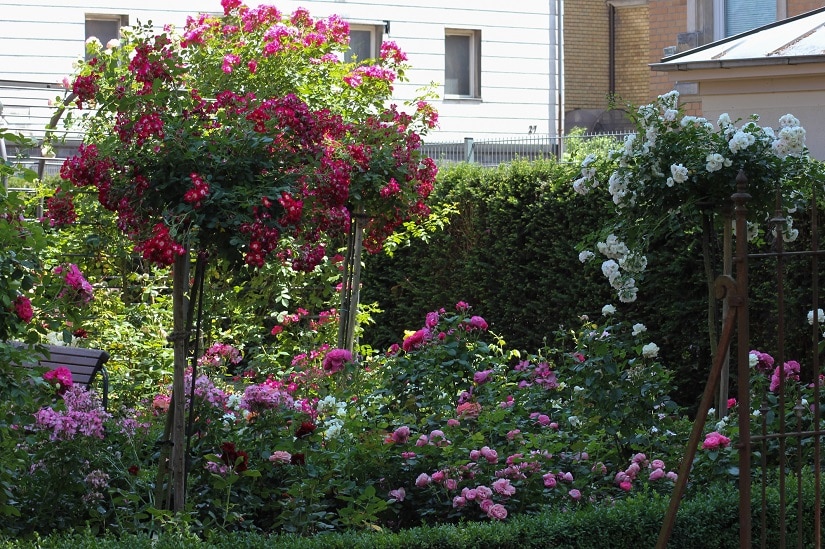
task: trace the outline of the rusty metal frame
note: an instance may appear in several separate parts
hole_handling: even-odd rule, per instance
[[[752,547],[753,516],[751,487],[753,482],[751,458],[754,445],[762,449],[760,465],[761,479],[758,547],[767,548],[767,475],[766,448],[768,439],[778,439],[780,459],[785,460],[786,442],[789,438],[814,437],[814,449],[815,510],[813,518],[814,547],[821,548],[821,516],[822,512],[821,475],[821,442],[825,432],[821,424],[820,376],[821,372],[818,345],[820,339],[818,314],[819,270],[819,240],[817,194],[814,186],[811,210],[811,249],[803,252],[785,252],[782,236],[775,238],[774,252],[748,255],[747,230],[747,203],[751,197],[747,191],[747,179],[741,170],[736,179],[737,192],[732,195],[736,228],[735,279],[725,274],[716,279],[716,299],[727,299],[730,312],[724,321],[717,350],[681,464],[669,505],[657,541],[656,549],[665,549],[672,533],[679,505],[684,495],[692,463],[695,457],[733,335],[737,331],[737,346],[739,453],[739,540],[741,549]],[[787,259],[811,257],[813,322],[812,327],[813,356],[812,360],[814,429],[803,430],[801,401],[794,403],[793,410],[797,419],[795,428],[790,428],[785,419],[788,405],[784,391],[784,376],[780,376],[779,399],[779,432],[768,433],[766,420],[767,404],[762,402],[762,426],[759,434],[751,433],[750,370],[748,354],[750,350],[748,287],[748,259],[773,258],[776,262],[777,302],[777,338],[776,363],[781,365],[785,363],[784,270]],[[783,463],[778,469],[780,502],[779,515],[779,548],[787,546],[786,515],[786,480],[789,473]],[[802,481],[797,483],[797,544],[801,549],[803,542]],[[785,221],[781,200],[777,192],[776,214],[771,222],[778,235]],[[801,478],[801,444],[797,443],[797,478]]]

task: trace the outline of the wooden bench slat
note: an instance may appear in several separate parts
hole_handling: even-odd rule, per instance
[[[109,359],[109,354],[102,350],[63,346],[44,345],[47,354],[42,354],[37,363],[29,362],[21,365],[25,367],[44,367],[52,370],[62,366],[70,370],[73,382],[89,387],[96,376],[99,372],[102,379],[102,403],[105,410],[107,408],[108,400],[108,374],[104,366],[105,362]],[[13,343],[22,347],[23,344]]]

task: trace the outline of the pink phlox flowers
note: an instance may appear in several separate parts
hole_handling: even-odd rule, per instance
[[[280,407],[288,408],[292,408],[294,402],[292,397],[289,393],[274,385],[265,382],[260,384],[250,385],[246,387],[240,402],[240,408],[254,412],[259,412]]]
[[[79,434],[85,436],[104,439],[104,422],[111,418],[111,414],[105,411],[90,392],[84,386],[76,385],[67,389],[63,396],[65,410],[57,411],[50,407],[43,407],[35,413],[35,430],[46,430],[51,431],[50,440],[70,440]]]

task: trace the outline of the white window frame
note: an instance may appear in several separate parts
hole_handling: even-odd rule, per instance
[[[444,81],[444,97],[448,99],[481,99],[481,84],[480,80],[481,72],[481,41],[480,30],[472,29],[459,29],[449,28],[445,30],[445,39],[444,54],[445,58]],[[451,36],[464,36],[470,38],[469,47],[469,55],[467,60],[467,64],[469,81],[469,95],[450,93],[447,90],[447,37]]]
[[[726,33],[727,24],[726,19],[726,2],[730,0],[713,0],[713,19],[714,23],[713,28],[714,41],[723,39],[728,37]],[[780,20],[787,17],[787,0],[776,0],[776,20]]]
[[[383,42],[383,36],[385,28],[385,23],[355,23],[349,22],[350,34],[353,31],[365,31],[370,33],[370,54],[367,58],[378,58],[380,54],[380,49]],[[353,60],[349,56],[350,50],[344,53],[344,62],[350,62]],[[360,63],[366,60],[360,58],[356,61]]]

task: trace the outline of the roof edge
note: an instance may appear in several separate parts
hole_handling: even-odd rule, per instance
[[[681,63],[666,63],[662,62],[649,64],[650,70],[665,72],[710,69],[731,69],[745,67],[807,64],[818,63],[825,63],[825,56],[821,55],[807,55],[805,56],[779,57],[755,58],[712,61],[697,61]]]
[[[810,16],[817,13],[825,12],[825,5],[823,7],[808,11],[798,15],[780,20],[722,39],[715,41],[663,58],[657,64],[651,64],[651,66],[669,62],[716,46],[737,40],[743,37],[758,33],[764,30],[772,28]]]

